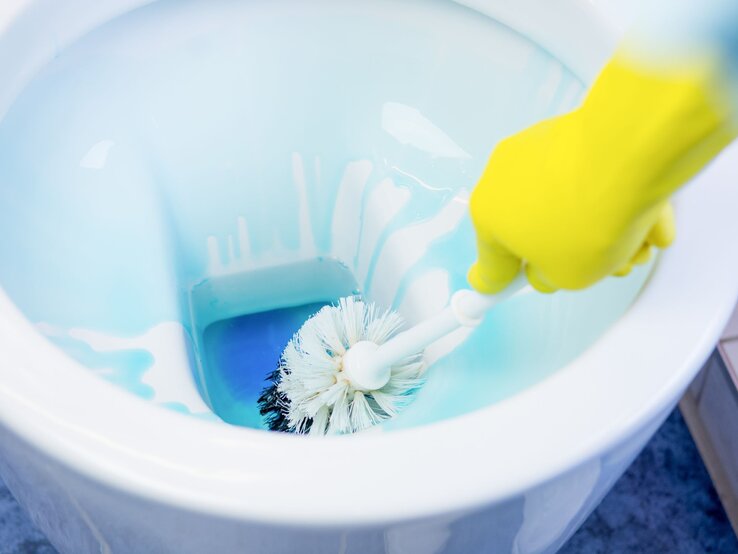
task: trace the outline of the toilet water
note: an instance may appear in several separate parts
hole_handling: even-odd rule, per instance
[[[322,307],[343,297],[360,293],[350,271],[338,261],[326,257],[292,264],[260,269],[209,279],[193,287],[191,295],[192,316],[196,331],[195,342],[195,353],[203,395],[217,415],[229,423],[258,428],[265,428],[256,403],[266,383],[265,378],[277,367],[281,354],[288,342],[303,323]]]

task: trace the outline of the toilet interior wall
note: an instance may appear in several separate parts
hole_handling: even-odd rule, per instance
[[[30,321],[63,351],[104,378],[162,406],[217,421],[202,365],[206,337],[233,337],[234,328],[216,325],[229,320],[243,336],[253,331],[239,316],[304,306],[311,308],[356,290],[382,307],[397,309],[411,324],[443,308],[453,290],[466,286],[465,272],[475,255],[475,241],[467,213],[467,197],[495,144],[507,135],[545,117],[573,108],[581,96],[583,84],[567,67],[515,31],[454,2],[410,0],[235,2],[160,1],[135,10],[98,27],[56,54],[16,95],[0,122],[0,257],[0,284]],[[580,296],[530,297],[502,310],[458,349],[460,336],[428,353],[437,359],[452,350],[428,375],[428,385],[405,417],[392,425],[413,425],[473,410],[515,393],[555,371],[589,345],[626,309],[647,277],[648,267],[623,280],[608,282]],[[477,342],[497,345],[480,356]],[[0,67],[20,73],[19,61]],[[330,275],[318,279],[320,263]]]

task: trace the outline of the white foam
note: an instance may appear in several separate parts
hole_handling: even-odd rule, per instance
[[[441,237],[454,231],[467,212],[468,200],[468,193],[462,190],[457,196],[453,198],[433,217],[425,221],[404,227],[394,232],[387,240],[378,259],[373,279],[371,292],[373,299],[381,305],[388,306],[392,305],[402,280],[407,271],[421,260],[432,243]]]
[[[199,393],[191,373],[188,353],[189,347],[187,335],[182,325],[178,322],[169,321],[158,324],[141,335],[132,337],[122,337],[101,333],[93,330],[78,328],[69,329],[68,336],[81,341],[97,352],[111,352],[131,350],[144,350],[149,352],[154,360],[152,366],[143,374],[141,381],[154,389],[154,403],[176,403],[183,404],[194,414],[212,413]]]
[[[379,240],[384,230],[391,221],[404,207],[411,198],[411,193],[405,188],[397,187],[391,179],[387,178],[379,182],[371,191],[365,205],[362,224],[361,242],[358,246],[358,254],[355,275],[360,284],[366,283],[371,262],[377,248]]]
[[[423,115],[418,109],[397,102],[388,102],[383,105],[382,112],[382,128],[402,144],[407,144],[433,155],[440,157],[463,159],[468,159],[472,157],[444,132]]]
[[[79,164],[81,168],[100,170],[104,168],[107,162],[108,156],[111,149],[115,143],[110,140],[102,140],[91,147],[82,159]]]
[[[373,167],[371,162],[365,160],[349,163],[344,172],[338,191],[333,215],[331,231],[331,245],[332,255],[350,266],[354,267],[360,235],[361,223],[362,198]]]

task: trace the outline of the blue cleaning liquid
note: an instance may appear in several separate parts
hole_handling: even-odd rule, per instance
[[[134,349],[109,352],[98,352],[82,341],[69,337],[50,337],[51,341],[58,347],[103,378],[108,381],[124,388],[143,398],[149,399],[153,398],[155,391],[148,385],[141,381],[143,374],[152,366],[154,359],[150,352],[140,349]]]
[[[257,400],[267,383],[264,378],[277,367],[280,356],[288,342],[308,318],[328,303],[318,302],[241,316],[216,322],[205,328],[202,339],[204,365],[207,369],[210,397],[214,411],[226,422],[249,427],[262,428],[263,424],[257,405]]]
[[[267,383],[265,379],[276,368],[282,352],[290,339],[309,317],[325,305],[336,301],[340,297],[358,294],[359,290],[352,274],[345,265],[331,258],[318,258],[291,264],[253,270],[206,280],[193,287],[190,296],[191,313],[195,329],[195,361],[199,371],[199,384],[204,397],[218,416],[228,423],[257,428],[265,428],[258,410],[257,399]]]

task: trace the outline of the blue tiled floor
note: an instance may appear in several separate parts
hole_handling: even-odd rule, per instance
[[[657,554],[700,554],[705,553],[738,554],[738,541],[733,533],[706,471],[680,413],[675,411],[590,518],[562,550],[562,554],[625,554],[634,553]],[[33,526],[24,515],[7,490],[0,484],[0,554],[54,554],[55,550]]]

